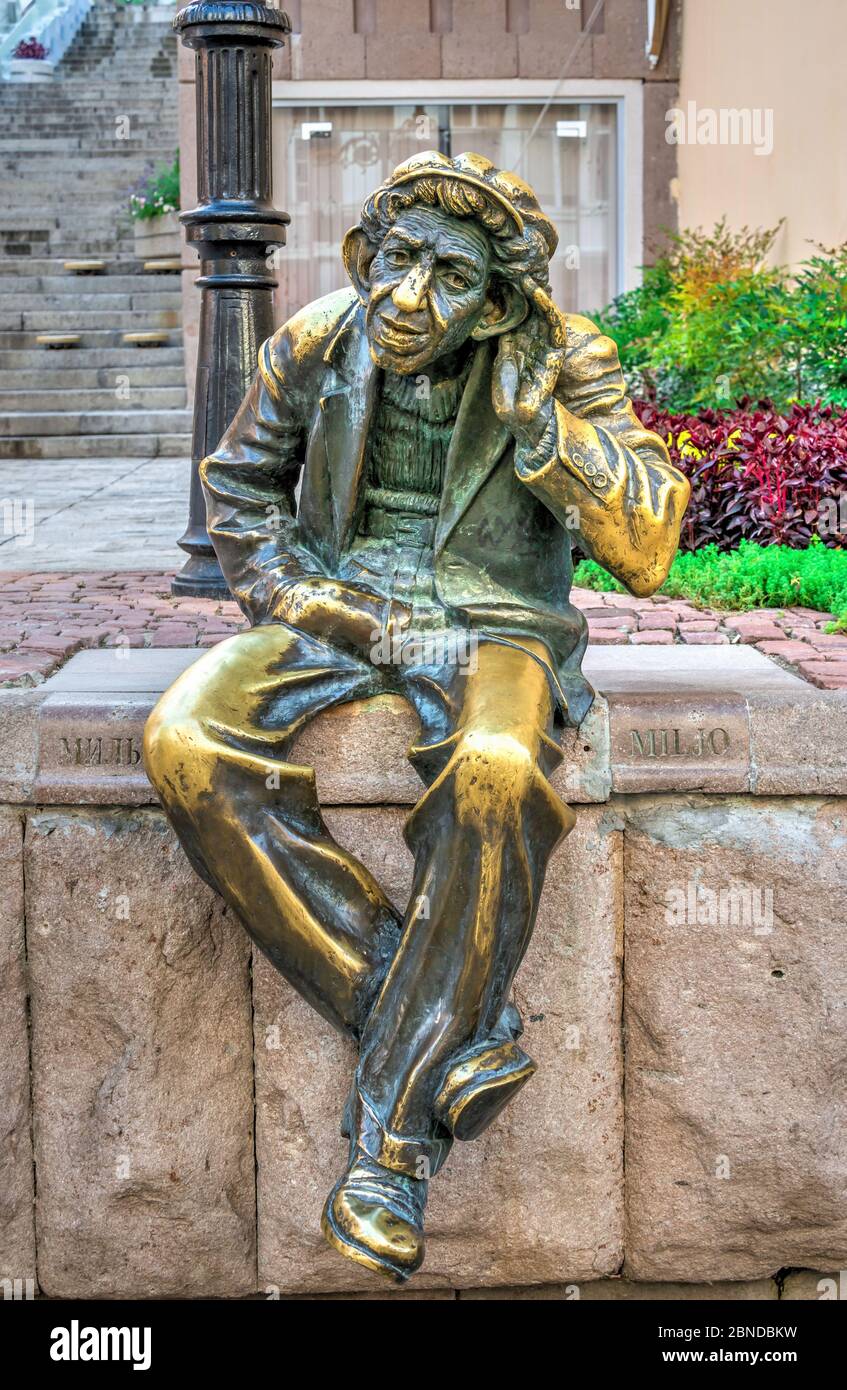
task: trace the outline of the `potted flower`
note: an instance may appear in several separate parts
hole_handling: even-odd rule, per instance
[[[27,81],[42,81],[52,79],[54,65],[48,61],[49,50],[34,35],[19,41],[13,51],[8,64],[9,78]]]
[[[135,250],[138,257],[142,259],[179,256],[181,252],[181,231],[178,218],[180,187],[179,158],[177,154],[172,165],[155,172],[150,169],[130,193],[130,213],[134,221]]]

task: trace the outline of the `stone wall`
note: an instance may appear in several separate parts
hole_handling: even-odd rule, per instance
[[[138,769],[138,730],[157,693],[197,651],[86,652],[35,691],[2,693],[0,779],[0,855],[2,990],[0,1013],[0,1279],[36,1281],[46,1296],[207,1296],[505,1298],[830,1298],[847,1259],[844,1051],[847,965],[844,900],[847,774],[843,761],[847,700],[808,688],[749,649],[636,649],[590,652],[587,669],[603,693],[583,727],[570,736],[557,787],[578,809],[577,827],[552,858],[535,935],[514,990],[539,1073],[478,1143],[457,1146],[431,1197],[427,1262],[408,1293],[397,1295],[329,1250],[318,1233],[321,1203],[345,1161],[338,1123],[354,1054],[249,947],[241,927],[191,871]],[[402,755],[416,728],[404,703],[384,699],[326,714],[303,735],[295,756],[315,764],[331,830],[365,859],[399,905],[408,896],[411,864],[400,831],[417,783]],[[790,735],[800,722],[809,731],[806,746]]]

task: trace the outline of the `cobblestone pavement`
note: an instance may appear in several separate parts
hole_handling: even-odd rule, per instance
[[[208,647],[246,625],[235,603],[170,597],[170,574],[122,570],[84,573],[0,573],[0,686],[35,686],[79,649],[104,646]],[[572,597],[588,618],[591,641],[596,644],[749,644],[820,688],[847,690],[847,633],[828,635],[822,630],[833,616],[803,608],[732,613],[698,609],[686,601],[661,598],[643,600],[575,588]]]

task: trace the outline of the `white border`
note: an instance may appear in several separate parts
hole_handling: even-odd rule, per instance
[[[548,80],[515,78],[455,81],[450,79],[401,81],[397,80],[275,81],[272,86],[273,106],[335,105],[450,104],[475,101],[495,103],[547,101],[555,85]],[[633,288],[640,283],[644,252],[643,166],[644,160],[643,82],[637,79],[566,79],[556,91],[554,104],[579,102],[614,102],[618,108],[618,190],[620,221],[618,279],[622,290]]]

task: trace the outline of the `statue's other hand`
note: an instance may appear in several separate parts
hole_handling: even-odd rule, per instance
[[[564,362],[566,333],[563,315],[544,292],[535,287],[532,294],[533,311],[527,321],[516,330],[501,335],[492,375],[492,401],[498,417],[510,430],[519,444],[535,448],[544,433],[552,413],[552,397]]]
[[[314,636],[337,642],[362,654],[368,654],[390,623],[401,628],[409,623],[410,614],[404,605],[389,601],[365,587],[321,576],[313,576],[297,582],[284,591],[273,616]]]

